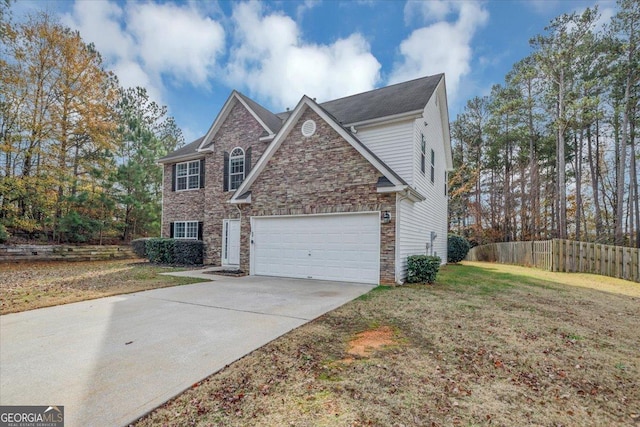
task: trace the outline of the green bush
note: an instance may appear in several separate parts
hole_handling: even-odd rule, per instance
[[[6,242],[9,238],[9,234],[3,224],[0,224],[0,244],[2,244]]]
[[[449,234],[448,239],[448,255],[447,259],[449,263],[457,263],[465,259],[469,251],[470,247],[469,242],[463,237],[453,234]]]
[[[146,242],[151,238],[140,238],[132,241],[131,240],[131,245],[134,252],[138,257],[142,258],[146,258],[147,257],[146,246]]]
[[[146,255],[150,262],[162,264],[199,265],[203,264],[204,242],[197,240],[186,240],[163,238],[136,239],[144,242],[144,248]],[[137,255],[138,253],[135,248],[141,244],[132,242]]]
[[[175,243],[175,239],[159,238],[151,238],[145,242],[145,248],[147,256],[150,262],[164,264],[171,264],[175,263],[174,251]]]
[[[440,267],[441,259],[437,256],[415,255],[407,257],[408,265],[408,276],[407,281],[410,283],[433,283],[435,280]]]
[[[178,264],[189,265],[199,265],[203,263],[203,258],[204,242],[197,240],[175,240],[174,251],[174,262]]]

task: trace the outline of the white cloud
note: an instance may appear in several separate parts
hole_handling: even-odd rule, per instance
[[[417,20],[419,20],[425,23],[443,20],[451,13],[454,11],[453,4],[448,0],[436,0],[424,1],[410,0],[405,4],[404,13],[405,22],[409,24]]]
[[[150,3],[128,3],[122,8],[117,3],[109,1],[76,1],[70,13],[63,15],[62,20],[68,26],[78,30],[85,41],[94,43],[109,67],[113,69],[124,87],[142,86],[146,88],[151,97],[157,102],[162,103],[162,95],[165,91],[163,76],[177,83],[186,82],[195,86],[206,86],[208,78],[212,76],[216,67],[216,59],[225,49],[225,35],[222,26],[217,22],[201,14],[191,5],[178,6],[171,3],[158,4]]]
[[[235,29],[234,44],[231,50],[228,67],[228,80],[233,87],[246,87],[254,94],[268,99],[275,108],[293,107],[303,94],[318,98],[318,102],[372,89],[379,80],[380,64],[370,51],[370,46],[363,36],[356,33],[327,45],[306,43],[302,39],[298,25],[287,15],[276,13],[266,14],[261,3],[253,2],[237,4],[234,8],[232,20]]]
[[[405,11],[410,8],[415,12],[420,12],[425,22],[429,22],[435,19],[440,19],[452,13],[458,13],[456,22],[439,21],[413,31],[400,45],[401,60],[395,64],[390,76],[390,83],[396,83],[428,75],[445,72],[449,97],[455,99],[460,80],[471,71],[470,65],[472,58],[471,41],[476,31],[488,21],[489,15],[479,2],[466,2],[440,1],[428,6],[406,6]]]
[[[138,53],[149,71],[169,75],[179,81],[186,81],[196,86],[204,84],[213,73],[216,63],[216,59],[225,49],[225,36],[223,28],[219,23],[199,14],[197,10],[168,3],[161,4],[145,3],[131,3],[127,10],[128,28],[137,39]]]

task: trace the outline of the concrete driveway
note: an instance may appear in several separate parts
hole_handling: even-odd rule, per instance
[[[219,276],[201,275],[211,282],[161,289],[0,316],[0,405],[64,405],[65,426],[119,426],[126,425],[201,380],[270,341],[371,290],[372,285],[261,277],[228,278]]]

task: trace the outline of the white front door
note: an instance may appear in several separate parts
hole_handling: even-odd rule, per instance
[[[238,266],[240,259],[240,220],[236,219],[223,219],[222,254],[222,265],[233,266]]]

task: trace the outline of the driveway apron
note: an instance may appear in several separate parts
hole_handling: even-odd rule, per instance
[[[0,405],[64,405],[65,427],[126,425],[220,369],[287,332],[371,290],[372,285],[251,276],[242,278],[231,278],[207,275],[209,282],[129,294],[0,316]]]

